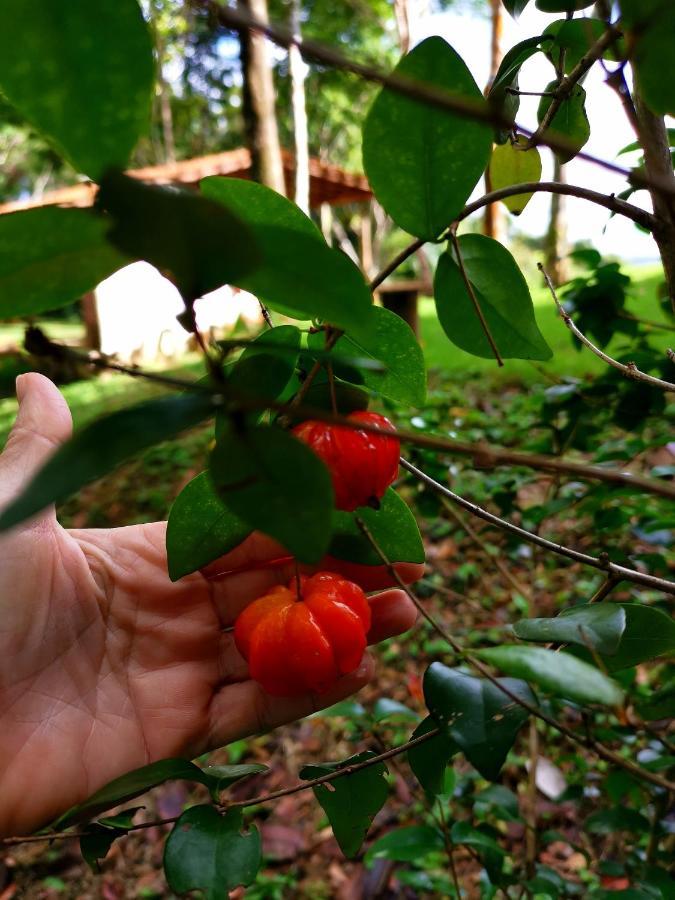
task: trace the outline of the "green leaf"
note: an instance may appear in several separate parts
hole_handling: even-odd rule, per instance
[[[80,850],[85,861],[93,872],[97,873],[100,869],[99,861],[105,859],[116,838],[126,835],[126,830],[106,827],[94,823],[88,829],[90,833],[80,838]]]
[[[0,41],[0,88],[12,105],[56,147],[80,171],[96,181],[110,167],[125,167],[137,139],[148,129],[154,80],[154,69],[151,38],[136,0],[98,0],[94,3],[55,3],[51,0],[13,0],[4,8]]]
[[[94,818],[104,811],[134,798],[159,785],[171,780],[184,780],[211,786],[213,782],[205,771],[187,760],[170,758],[141,767],[110,782],[82,803],[75,806],[67,811],[52,824],[53,829],[62,829],[74,824]]]
[[[262,262],[254,270],[245,272],[231,282],[251,292],[273,309],[294,318],[319,318],[366,339],[369,334],[372,305],[371,293],[360,271],[344,254],[327,246],[322,236],[308,217],[293,203],[269,188],[251,181],[216,176],[203,179],[200,186],[205,196],[227,208],[248,226],[261,250]]]
[[[383,859],[401,862],[416,862],[430,853],[443,851],[445,846],[442,832],[436,827],[422,825],[399,828],[389,832],[372,844],[366,853],[364,861],[369,868],[375,860]]]
[[[522,640],[546,642],[575,643],[603,653],[616,653],[626,626],[626,615],[621,605],[609,603],[578,607],[564,612],[556,618],[544,618],[524,619],[514,625],[514,633]]]
[[[26,486],[21,494],[6,507],[0,515],[0,531],[4,531],[37,514],[51,504],[62,502],[81,488],[101,477],[138,452],[196,425],[214,413],[213,397],[207,392],[191,392],[184,394],[157,398],[113,413],[84,427],[54,453]]]
[[[362,357],[384,363],[384,372],[365,371],[360,382],[370,389],[406,406],[422,406],[426,397],[426,373],[423,352],[411,329],[401,317],[383,307],[373,307],[368,340],[359,341],[346,335],[335,344],[335,352],[354,357]],[[320,332],[309,336],[308,344],[309,350],[322,349],[324,338]]]
[[[330,476],[324,464],[310,448],[287,432],[275,426],[263,425],[248,428],[240,433],[232,431],[217,443],[210,460],[210,473],[218,494],[229,509],[252,528],[262,531],[282,543],[287,550],[302,562],[315,563],[325,554],[331,538],[334,498]]]
[[[529,716],[528,712],[488,680],[476,678],[436,662],[427,669],[424,676],[424,692],[427,706],[434,719],[446,729],[449,736],[459,747],[473,766],[488,780],[495,780],[520,729]],[[522,681],[507,678],[498,680],[510,693],[533,705],[535,699],[528,685]]]
[[[385,803],[388,791],[385,775],[387,771],[384,763],[379,762],[368,767],[336,779],[328,785],[323,784],[312,788],[315,796],[328,818],[336,839],[344,855],[348,858],[354,857],[358,852],[364,840],[373,818]],[[310,780],[365,761],[374,757],[374,753],[368,751],[352,757],[342,762],[305,766],[299,774],[302,779]]]
[[[516,44],[504,55],[488,93],[488,100],[491,106],[508,119],[514,120],[518,112],[520,104],[520,95],[512,93],[519,89],[519,76],[522,65],[536,53],[540,52],[543,36],[537,36],[523,40]],[[497,128],[496,133],[496,139],[499,144],[504,143],[509,140],[511,130]]]
[[[398,226],[420,238],[432,241],[453,221],[462,208],[487,165],[492,141],[492,129],[488,126],[418,99],[412,99],[385,86],[376,98],[368,114],[363,131],[363,162],[368,179],[377,198]],[[440,37],[434,36],[423,41],[401,60],[394,71],[395,75],[474,102],[479,108],[483,100],[482,95],[465,63],[452,47]]]
[[[537,326],[532,299],[523,275],[509,251],[496,240],[477,234],[466,234],[459,237],[459,245],[467,275],[474,288],[482,311],[501,356],[505,358],[548,360],[553,355]],[[476,356],[493,359],[494,355],[484,333],[456,261],[449,251],[441,255],[434,282],[435,303],[440,323],[449,339],[462,349]]]
[[[61,307],[79,298],[129,261],[120,255],[107,241],[105,235],[110,223],[86,210],[55,207],[45,207],[0,216],[0,318],[34,315]]]
[[[590,126],[585,107],[586,93],[583,87],[578,84],[573,88],[569,97],[563,101],[560,107],[554,116],[547,130],[549,136],[562,138],[570,144],[570,149],[565,151],[555,150],[562,163],[571,161],[587,142],[590,136]],[[538,109],[538,121],[541,123],[553,99],[548,96],[542,96]],[[544,90],[551,93],[557,89],[557,81],[551,81]]]
[[[192,301],[225,284],[237,284],[242,276],[255,268],[260,262],[260,252],[253,234],[244,223],[220,204],[187,191],[147,184],[117,172],[111,172],[102,180],[96,203],[111,214],[114,224],[107,237],[124,253],[134,258],[146,260],[172,279],[185,299]]]
[[[451,836],[453,844],[458,844],[473,847],[480,851],[492,851],[503,855],[505,852],[497,842],[491,837],[478,829],[471,826],[469,822],[461,821],[454,824],[451,831]]]
[[[365,523],[376,542],[388,558],[401,562],[420,563],[424,562],[425,552],[422,540],[415,517],[404,500],[390,486],[383,496],[379,510],[364,507],[359,509],[359,516]],[[377,566],[382,564],[381,558],[356,524],[353,513],[335,511],[333,518],[333,534],[328,553],[335,558],[359,564]]]
[[[664,612],[656,608],[638,604],[620,604],[625,614],[626,625],[618,649],[615,653],[608,655],[603,652],[602,660],[608,670],[612,672],[631,667],[645,661],[675,652],[675,621]]]
[[[402,703],[387,697],[380,697],[375,704],[373,710],[372,718],[375,723],[380,723],[393,720],[409,720],[418,721],[420,717],[419,714]]]
[[[240,809],[231,809],[222,816],[213,806],[201,805],[186,810],[176,823],[166,842],[164,853],[164,869],[169,886],[175,892],[181,894],[197,889],[202,889],[207,900],[222,900],[228,896],[228,892],[240,885],[247,886],[255,880],[262,861],[261,837],[256,827],[252,827],[246,832],[242,832],[242,815]]]
[[[640,151],[643,149],[640,141],[634,141],[625,146],[619,151],[617,155],[625,154],[631,152]],[[666,129],[669,147],[671,148],[675,147],[675,127]]]
[[[435,796],[443,792],[445,771],[451,759],[459,750],[458,746],[448,734],[442,730],[438,735],[408,750],[407,755],[409,764],[417,780],[428,795]],[[420,723],[411,736],[411,740],[421,736],[438,727],[438,723],[431,717],[427,717]]]
[[[569,74],[586,54],[597,40],[604,34],[606,27],[602,20],[593,18],[577,18],[573,19],[561,19],[551,23],[544,31],[544,35],[554,38],[554,42],[549,43],[545,51],[556,67],[564,64],[564,73]],[[617,51],[611,47],[602,54],[605,59],[618,60]],[[623,48],[623,40],[619,39],[618,46],[620,53]]]
[[[236,516],[222,501],[216,492],[207,471],[197,476],[183,489],[174,502],[169,513],[166,536],[169,577],[175,581],[198,570],[226,554],[240,544],[251,533],[252,528]]]
[[[625,807],[618,806],[608,809],[599,811],[590,815],[584,822],[584,829],[593,834],[601,834],[608,835],[626,831],[641,835],[650,833],[650,824],[648,819],[636,810]]]
[[[97,824],[109,828],[114,828],[125,831],[130,829],[133,825],[133,820],[135,816],[144,806],[138,806],[121,811],[111,816],[98,819]]]
[[[618,685],[595,667],[576,658],[565,652],[558,652],[536,647],[505,645],[475,651],[475,655],[511,675],[525,679],[554,694],[582,704],[595,703],[611,706],[617,706],[622,702],[623,692]]]
[[[489,167],[490,188],[496,190],[518,184],[540,181],[542,168],[541,159],[538,149],[534,147],[528,150],[518,149],[509,140],[505,144],[496,146],[493,151]],[[533,195],[532,193],[524,193],[505,198],[502,202],[514,215],[520,215]],[[516,144],[521,147],[527,146],[527,139],[522,136],[518,136]]]
[[[300,351],[301,331],[294,325],[281,325],[262,332],[256,340],[246,347],[234,366],[228,380],[228,385],[233,389],[268,399],[275,399],[281,394],[294,373]]]
[[[268,767],[261,764],[251,763],[253,764],[232,764],[207,766],[202,771],[205,785],[209,788],[213,801],[217,803],[222,792],[232,785],[244,778],[267,771]]]
[[[503,0],[503,4],[507,10],[514,18],[518,18],[525,8],[529,4],[530,0]]]
[[[660,115],[675,115],[675,60],[672,53],[672,48],[675,41],[675,18],[670,0],[620,0],[621,23],[629,33],[630,59],[639,91],[653,112]]]
[[[637,703],[637,709],[640,716],[647,721],[652,721],[660,719],[675,718],[675,677],[659,689],[651,693],[649,697]]]

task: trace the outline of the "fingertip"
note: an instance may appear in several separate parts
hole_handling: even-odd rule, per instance
[[[418,615],[417,608],[408,595],[400,589],[389,589],[369,598],[372,614],[372,624],[368,636],[369,643],[374,644],[406,632],[415,625]]]

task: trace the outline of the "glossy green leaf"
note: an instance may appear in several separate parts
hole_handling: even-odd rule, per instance
[[[591,834],[615,835],[619,832],[627,831],[637,834],[649,834],[650,824],[648,819],[636,810],[625,807],[618,806],[608,809],[600,810],[588,816],[584,823],[584,829]]]
[[[210,460],[211,477],[219,495],[228,509],[253,529],[259,530],[276,539],[302,562],[317,563],[326,551],[332,535],[333,491],[330,476],[324,464],[312,450],[287,432],[275,426],[264,425],[248,428],[238,434],[232,432],[217,443]]]
[[[172,758],[158,761],[135,770],[110,782],[82,803],[71,808],[52,824],[52,828],[59,829],[94,818],[104,811],[126,802],[167,781],[174,780],[184,780],[211,786],[212,781],[204,770],[187,760]]]
[[[463,845],[472,847],[479,851],[492,851],[503,855],[505,852],[497,842],[491,837],[478,829],[473,827],[466,821],[455,822],[451,830],[451,836],[453,844]]]
[[[622,22],[630,33],[628,40],[631,49],[630,56],[638,87],[647,104],[657,114],[675,115],[675,59],[672,50],[675,40],[675,19],[671,0],[620,0]]]
[[[418,825],[400,828],[389,832],[374,842],[369,848],[365,856],[365,862],[369,867],[376,859],[385,859],[399,862],[418,861],[429,853],[443,851],[445,846],[443,834],[438,828],[424,825]]]
[[[154,73],[151,38],[136,0],[98,0],[94,3],[55,3],[51,0],[13,0],[4,7],[0,41],[0,90],[17,110],[38,130],[44,134],[75,168],[97,181],[109,167],[125,167],[137,139],[149,128]]]
[[[488,101],[501,115],[512,121],[516,118],[519,109],[520,99],[519,95],[513,92],[518,90],[520,70],[523,64],[535,54],[540,52],[543,36],[536,36],[524,40],[516,44],[504,55],[488,93]],[[496,128],[496,139],[499,145],[508,141],[511,133],[510,129]]]
[[[228,892],[241,885],[246,886],[254,882],[262,861],[261,835],[253,825],[248,831],[242,831],[242,812],[238,809],[232,809],[221,815],[212,805],[193,806],[185,811],[176,823],[166,842],[164,853],[164,869],[169,887],[179,895],[197,889],[203,890],[206,900],[223,900],[228,896]]]
[[[185,299],[191,301],[226,284],[237,284],[242,276],[255,269],[261,259],[255,236],[245,223],[220,204],[199,195],[178,189],[147,184],[117,172],[111,172],[102,180],[97,199],[97,204],[111,214],[113,225],[107,236],[122,252],[134,258],[146,260],[172,279]]]
[[[610,671],[618,671],[661,656],[675,653],[675,622],[671,616],[657,608],[639,604],[621,604],[627,622],[617,651],[609,656],[602,652],[603,665]]]
[[[419,714],[404,704],[390,698],[384,697],[380,697],[375,703],[372,716],[374,722],[378,723],[405,720],[419,721]]]
[[[262,254],[261,265],[231,281],[256,295],[272,309],[295,318],[319,318],[363,338],[369,336],[372,299],[369,289],[360,271],[344,254],[327,246],[322,236],[308,217],[293,203],[269,188],[251,181],[215,176],[201,181],[201,190],[206,197],[224,206],[244,222],[254,235]]]
[[[590,18],[576,18],[572,19],[560,19],[553,22],[544,30],[544,34],[555,39],[545,46],[547,54],[556,66],[563,64],[565,73],[569,74],[586,54],[597,40],[603,36],[606,27],[604,22],[600,19]],[[618,58],[617,51],[611,46],[602,56],[607,59],[614,60]],[[619,40],[617,49],[621,52],[624,48],[623,40]]]
[[[103,476],[140,451],[156,444],[200,423],[214,413],[213,397],[207,392],[192,392],[157,398],[113,413],[86,426],[56,450],[19,495],[0,513],[0,531],[6,530],[35,515],[51,504],[62,502],[82,487]]]
[[[282,392],[292,377],[297,363],[301,341],[301,331],[294,325],[281,325],[262,332],[257,339],[247,346],[235,364],[228,379],[228,386],[234,390],[239,390],[247,394],[275,400]]]
[[[590,126],[585,107],[586,93],[583,87],[578,84],[573,88],[569,97],[563,101],[548,127],[547,132],[549,136],[563,138],[569,145],[569,149],[555,151],[561,162],[567,162],[574,158],[587,142],[590,136]],[[538,109],[538,121],[541,123],[552,101],[552,97],[542,96]],[[546,93],[557,90],[557,81],[552,81],[545,88]]]
[[[419,343],[407,323],[398,315],[382,307],[373,307],[371,329],[366,341],[359,341],[347,335],[341,338],[335,346],[335,353],[357,358],[362,357],[383,363],[384,372],[364,371],[360,383],[370,389],[406,406],[421,406],[426,398],[426,371],[423,353]],[[323,335],[318,333],[309,336],[309,349],[320,349],[323,345]]]
[[[203,782],[208,788],[214,801],[218,803],[221,793],[234,784],[243,779],[253,775],[262,773],[268,770],[267,766],[255,763],[247,764],[226,764],[206,766],[202,770]]]
[[[57,207],[44,207],[0,216],[0,318],[34,315],[63,306],[76,300],[129,261],[110,245],[105,235],[111,223],[85,209],[69,209]]]
[[[557,652],[537,647],[505,645],[474,651],[477,656],[510,675],[525,679],[554,694],[582,704],[595,703],[611,706],[619,705],[623,698],[623,692],[617,684],[595,667],[564,652]]]
[[[518,18],[519,16],[527,6],[531,0],[503,0],[503,4],[507,10],[514,18]]]
[[[175,581],[198,570],[226,554],[239,545],[253,530],[239,518],[222,502],[215,489],[207,471],[197,476],[183,489],[174,502],[169,513],[166,536],[169,577]]]
[[[626,626],[626,615],[621,605],[609,603],[579,607],[569,610],[554,618],[544,618],[524,619],[514,624],[514,633],[522,640],[545,642],[576,643],[602,653],[616,653]]]
[[[424,562],[425,554],[423,543],[415,517],[405,501],[390,486],[382,499],[379,511],[366,507],[359,508],[359,516],[364,521],[372,536],[387,558],[401,562],[420,563]],[[378,566],[382,564],[382,559],[358,527],[351,512],[335,511],[333,521],[333,534],[328,553],[338,559],[365,565]]]
[[[407,757],[410,766],[419,783],[428,795],[435,796],[443,792],[445,771],[451,759],[459,750],[458,746],[444,729],[436,736],[408,750]],[[438,727],[438,723],[431,717],[427,717],[420,723],[411,736],[411,740],[421,736]]]
[[[542,169],[541,157],[537,148],[533,147],[527,150],[522,149],[527,143],[527,139],[519,135],[515,145],[509,141],[494,148],[489,167],[490,186],[492,190],[496,190],[518,184],[540,181]],[[515,215],[520,215],[533,195],[531,192],[507,197],[501,202]]]
[[[351,858],[357,854],[364,840],[373,818],[385,803],[388,791],[385,764],[380,762],[332,781],[329,786],[323,784],[313,788],[314,795],[327,816],[338,844],[346,857]],[[367,760],[376,755],[367,750],[342,762],[305,766],[299,774],[302,779],[309,780]]]
[[[105,859],[116,838],[126,835],[126,830],[107,827],[96,824],[91,824],[88,829],[89,833],[80,838],[80,849],[83,858],[94,873],[99,871],[99,861]]]
[[[134,825],[133,820],[138,812],[145,807],[139,806],[120,811],[113,815],[98,819],[97,824],[110,828],[123,830],[124,831],[128,830]]]
[[[650,721],[661,719],[675,718],[675,676],[672,679],[657,690],[652,692],[647,698],[641,700],[636,704],[639,715],[645,720]]]
[[[363,160],[366,173],[376,197],[396,223],[406,231],[426,240],[437,238],[459,213],[484,170],[487,163],[492,141],[492,129],[488,126],[385,87],[376,98],[368,114],[363,131]],[[484,99],[465,63],[452,47],[440,37],[434,36],[424,40],[402,59],[395,69],[396,75],[467,99],[480,106]]]
[[[436,662],[427,669],[424,676],[424,693],[427,706],[434,719],[445,728],[450,738],[457,744],[471,764],[488,780],[496,779],[516,738],[518,732],[529,716],[528,712],[490,681],[474,677]],[[507,678],[498,680],[511,694],[533,705],[536,701],[528,685],[520,680]]]
[[[496,240],[477,234],[465,234],[458,239],[468,278],[472,284],[482,311],[500,354],[504,358],[547,360],[553,355],[537,326],[531,295],[525,280],[510,252]],[[434,283],[434,295],[439,321],[449,339],[462,349],[476,356],[493,359],[494,355],[483,330],[459,268],[449,250],[440,257]]]

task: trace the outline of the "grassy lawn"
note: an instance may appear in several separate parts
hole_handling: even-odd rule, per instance
[[[451,343],[440,327],[435,314],[434,302],[431,298],[421,299],[420,306],[421,338],[428,367],[438,369],[449,375],[466,378],[487,374],[495,378],[497,383],[516,382],[528,384],[542,381],[542,372],[552,379],[568,376],[579,377],[601,373],[607,366],[574,339],[559,316],[549,293],[544,287],[535,289],[531,283],[537,323],[554,354],[549,362],[535,363],[522,360],[506,360],[503,368],[498,368],[494,360],[481,359],[464,352]],[[667,324],[659,307],[656,292],[662,280],[661,270],[657,265],[627,271],[633,280],[628,310],[633,315]],[[655,328],[652,344],[664,351],[675,342],[675,329],[670,333]],[[606,350],[611,354],[620,352],[623,340],[618,338]]]
[[[425,298],[420,301],[421,338],[428,366],[453,379],[462,380],[488,375],[488,387],[508,383],[531,384],[565,376],[584,377],[602,372],[606,365],[585,348],[577,350],[568,331],[559,317],[548,292],[542,288],[534,291],[533,295],[538,325],[555,354],[549,362],[535,364],[521,360],[507,360],[503,368],[499,370],[493,360],[480,359],[462,351],[448,340],[436,319],[433,299]],[[71,407],[76,429],[103,414],[157,395],[164,389],[160,386],[143,380],[110,373],[94,379],[65,385],[62,390]],[[666,324],[657,302],[656,291],[661,279],[659,267],[639,268],[630,272],[634,281],[629,310],[633,314]],[[16,411],[16,402],[9,398],[0,400],[0,448],[4,443]],[[174,372],[188,378],[202,374],[201,362],[197,356],[186,357],[184,364]],[[675,343],[675,332],[655,330],[653,344],[664,351]],[[73,329],[73,325],[49,323],[48,333],[57,340],[69,337],[63,330]],[[609,352],[619,352],[622,343],[618,340],[610,346]],[[7,326],[1,336],[9,327],[21,330],[21,326]]]

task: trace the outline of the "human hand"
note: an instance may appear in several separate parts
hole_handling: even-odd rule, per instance
[[[332,704],[360,689],[373,675],[373,660],[366,656],[358,670],[342,678],[330,693],[285,699],[271,698],[252,680],[228,630],[240,611],[274,584],[290,580],[292,569],[280,546],[256,533],[229,555],[201,572],[172,583],[167,578],[164,522],[102,530],[63,530],[52,508],[0,538],[0,835],[34,831],[117,776],[156,760],[176,756],[191,758],[240,738],[278,726]],[[0,462],[0,509],[8,503],[59,444],[71,435],[71,417],[64,398],[49,380],[32,372],[16,380],[20,411]],[[371,598],[373,621],[370,637],[373,643],[406,630],[415,622],[415,609],[402,590],[386,590]],[[410,583],[422,575],[422,566],[401,564],[397,571]],[[385,587],[389,580],[383,569],[368,586]]]

